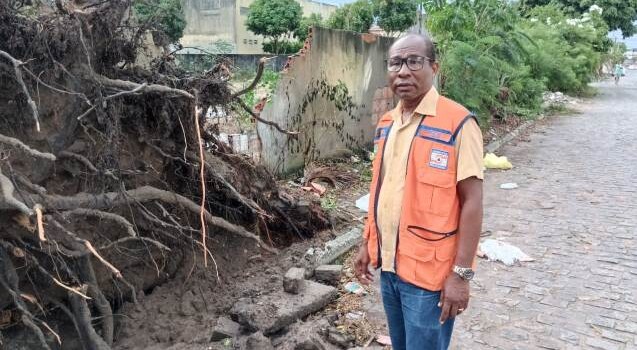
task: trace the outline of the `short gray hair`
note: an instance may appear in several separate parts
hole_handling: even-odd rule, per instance
[[[408,32],[398,38],[397,41],[403,39],[410,37],[415,37],[423,41],[426,46],[424,54],[433,62],[437,60],[436,48],[435,44],[430,34],[426,33],[420,33],[413,31],[412,32]]]

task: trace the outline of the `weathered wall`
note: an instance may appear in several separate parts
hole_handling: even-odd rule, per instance
[[[216,43],[220,41],[232,44],[234,54],[263,54],[262,46],[264,38],[249,31],[245,25],[249,11],[249,7],[255,0],[183,0],[183,6],[187,25],[184,31],[184,36],[179,40],[183,46],[196,47],[214,52]],[[314,13],[321,14],[326,20],[338,7],[312,0],[298,0],[303,10],[304,17]]]
[[[261,117],[275,122],[289,130],[298,130],[303,133],[295,139],[281,133],[259,122],[258,129],[262,144],[262,162],[275,173],[284,173],[298,168],[315,159],[337,155],[348,149],[363,147],[371,143],[377,118],[393,106],[394,102],[386,81],[385,56],[394,39],[363,34],[319,28],[315,28],[300,55],[291,59],[289,66],[284,72],[271,101],[261,113]]]

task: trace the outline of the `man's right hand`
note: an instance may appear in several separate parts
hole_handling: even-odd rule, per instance
[[[365,285],[369,285],[373,280],[373,275],[369,268],[370,260],[369,253],[367,247],[367,241],[363,241],[360,247],[354,262],[354,268],[355,274],[358,279],[361,283]]]

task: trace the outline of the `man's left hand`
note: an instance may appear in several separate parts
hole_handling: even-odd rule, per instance
[[[470,294],[470,282],[463,279],[455,273],[451,273],[447,278],[441,293],[439,306],[442,308],[440,319],[440,324],[444,323],[448,319],[453,319],[467,308]]]

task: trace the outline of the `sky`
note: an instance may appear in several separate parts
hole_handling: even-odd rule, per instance
[[[633,49],[637,49],[637,36],[630,37],[625,39],[622,38],[621,32],[617,31],[614,31],[609,34],[610,37],[615,40],[619,42],[624,42],[629,50]]]

